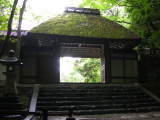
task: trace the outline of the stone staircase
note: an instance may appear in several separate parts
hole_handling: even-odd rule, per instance
[[[143,92],[140,88],[133,85],[93,85],[95,84],[89,85],[85,84],[79,85],[71,85],[67,84],[65,85],[45,86],[41,86],[39,90],[39,94],[37,100],[36,113],[34,114],[38,115],[42,114],[43,110],[47,110],[48,111],[48,115],[65,115],[67,114],[69,109],[73,109],[74,114],[77,115],[89,115],[98,114],[119,113],[134,113],[145,112],[156,111],[160,111],[160,103],[154,99],[152,98],[147,94]]]

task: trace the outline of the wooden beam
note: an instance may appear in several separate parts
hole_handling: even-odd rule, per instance
[[[89,58],[100,58],[102,56],[99,54],[95,54],[97,55],[93,54],[95,55],[91,54],[85,54],[87,53],[83,54],[85,53],[78,54],[74,53],[76,54],[70,53],[72,54],[68,53],[66,54],[61,54],[60,57],[67,57],[65,56],[72,57],[76,57]]]
[[[33,113],[31,114],[35,113],[36,109],[37,101],[39,90],[39,84],[35,84],[33,92],[31,101],[29,111],[29,113]]]
[[[104,45],[104,51],[105,65],[105,83],[108,83],[106,84],[111,83],[111,58],[109,44],[107,43],[105,44]]]
[[[53,75],[54,75],[53,78],[54,76],[53,80],[54,79],[53,83],[58,84],[60,83],[60,69],[59,71],[60,65],[59,61],[60,59],[60,42],[58,38],[56,38],[55,47],[55,51],[54,55],[55,53],[54,58],[55,59],[53,65],[55,66],[53,72],[54,72]]]
[[[144,92],[152,98],[156,100],[156,101],[160,103],[160,98],[155,95],[149,91],[147,90],[139,84],[138,83],[134,83],[135,86],[138,87]]]
[[[24,120],[33,120],[31,119],[35,116],[32,114],[28,115]]]

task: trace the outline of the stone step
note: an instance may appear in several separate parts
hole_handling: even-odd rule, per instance
[[[48,87],[40,87],[37,103],[36,113],[42,113],[43,109],[48,109],[48,113],[51,114],[63,114],[67,113],[70,108],[74,109],[74,114],[81,115],[85,115],[98,114],[117,113],[143,112],[152,111],[159,111],[160,109],[160,103],[156,101],[137,87],[131,86],[127,87],[127,86],[101,86],[95,85],[97,86],[91,85],[85,86],[72,86],[58,85],[60,86]]]
[[[133,86],[113,86],[115,85],[111,86],[113,85],[109,86],[103,86],[99,85],[99,86],[90,85],[88,86],[78,86],[75,88],[80,89],[106,89],[110,90],[108,89],[115,90],[127,90],[140,89]],[[72,88],[72,87],[71,86],[71,88]]]
[[[158,103],[152,102],[154,103],[143,103],[127,104],[111,104],[95,105],[77,105],[67,106],[69,105],[63,106],[37,106],[37,110],[41,110],[41,111],[45,108],[47,108],[49,110],[58,111],[63,110],[67,110],[71,107],[75,110],[89,110],[104,109],[113,109],[118,108],[116,109],[127,108],[138,108],[136,109],[143,107],[160,106],[160,104]]]
[[[103,110],[105,109],[101,110],[93,110],[87,111],[89,110],[84,110],[78,111],[80,110],[74,110],[74,114],[77,115],[84,115],[91,114],[89,115],[94,114],[107,114],[111,113],[109,114],[116,113],[132,113],[145,112],[149,112],[152,108],[152,111],[160,111],[160,107],[151,107],[149,108],[143,107],[141,108],[133,108],[123,109],[125,108],[119,109],[107,109]]]
[[[75,92],[77,91],[70,93],[72,92],[63,92],[59,93],[61,92],[57,92],[53,93],[55,92],[50,93],[46,92],[40,92],[39,95],[40,97],[51,96],[61,96],[66,97],[70,96],[70,97],[72,96],[75,97],[73,96],[77,97],[82,96],[80,97],[85,96],[83,97],[88,96],[114,96],[118,95],[119,97],[119,95],[123,96],[130,95],[138,95],[136,96],[140,95],[144,95],[144,93],[142,92],[119,92],[121,93],[113,92]]]
[[[21,110],[25,109],[25,104],[23,103],[0,103],[0,107],[1,105],[0,110]]]
[[[22,117],[26,117],[28,113],[28,109],[25,109],[25,103],[21,102],[21,100],[20,96],[11,96],[13,97],[9,96],[7,97],[1,96],[0,99],[0,115],[2,119],[4,117],[2,116],[15,115],[21,115]]]
[[[15,96],[11,97],[10,96],[8,97],[0,96],[0,103],[16,103],[20,102],[20,97],[19,96]]]
[[[40,92],[44,92],[42,91],[49,93],[47,92],[52,92],[50,93],[55,92],[103,92],[101,91],[106,92],[136,92],[136,91],[140,92],[139,89],[136,88],[132,89],[134,88],[130,89],[129,88],[127,89],[121,89],[123,88],[119,89],[117,89],[111,88],[113,89],[109,88],[111,89],[106,88],[104,89],[105,88],[101,89],[86,89],[80,88],[82,89],[78,88],[74,88],[62,89],[59,88],[59,89],[52,88],[54,89],[50,88],[51,89],[47,88],[44,88],[40,89]]]
[[[48,97],[38,97],[38,101],[95,101],[110,100],[117,100],[115,99],[120,100],[124,100],[137,99],[141,99],[145,98],[146,99],[151,98],[147,95],[143,95],[139,96],[133,95],[129,95],[127,96],[92,96],[88,97],[90,96],[82,97],[65,97],[59,96],[61,97],[55,96],[57,97],[52,96]]]
[[[59,84],[52,86],[47,85],[49,86],[44,85],[46,86],[41,85],[40,88],[43,89],[41,88],[47,89],[45,88],[52,89],[57,89],[61,88],[62,89],[74,88],[78,88],[82,89],[81,88],[85,89],[85,88],[89,89],[93,89],[108,88],[112,88],[110,89],[117,88],[115,89],[127,88],[131,89],[131,88],[135,89],[136,87],[131,84],[126,84],[124,85],[120,84],[122,85],[118,84],[107,84],[109,85],[105,84],[96,84],[98,83],[94,84],[78,84],[80,83],[76,84],[71,84],[73,83],[69,84]]]
[[[106,109],[90,110],[73,110],[73,114],[76,115],[88,115],[103,114],[109,114],[124,113],[142,113],[152,111],[157,112],[155,111],[160,111],[160,107],[154,107],[156,106],[152,107],[153,106],[149,107],[135,108],[129,108],[113,109]],[[61,111],[48,111],[48,115],[52,115],[52,116],[56,115],[54,116],[61,115],[66,115],[68,114],[68,110],[63,110]],[[36,111],[35,115],[41,115],[42,113],[42,111]]]
[[[147,99],[138,99],[132,100],[134,99],[128,100],[123,100],[125,101],[117,100],[112,100],[96,101],[39,101],[37,102],[37,106],[43,106],[41,105],[46,106],[56,106],[60,105],[58,106],[73,105],[96,105],[111,104],[127,104],[142,103],[148,103],[155,102],[155,100],[151,98]]]
[[[1,118],[2,116],[15,115],[20,115],[25,118],[28,114],[28,109],[23,109],[25,110],[0,110],[0,114]]]

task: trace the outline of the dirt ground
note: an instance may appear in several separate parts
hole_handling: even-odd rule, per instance
[[[149,112],[147,113],[133,113],[117,114],[113,114],[97,115],[91,115],[79,116],[75,116],[73,117],[77,119],[75,120],[160,120],[160,112]],[[66,120],[67,116],[50,116],[49,115],[48,120]],[[35,117],[31,120],[42,120],[38,115],[37,117]]]

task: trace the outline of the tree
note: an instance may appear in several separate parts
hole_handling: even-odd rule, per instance
[[[144,46],[151,47],[151,45],[153,45],[157,47],[160,47],[160,40],[159,42],[160,36],[160,1],[158,0],[136,0],[133,2],[129,1],[131,0],[126,0],[127,5],[129,5],[132,7],[129,7],[125,10],[129,12],[128,17],[130,20],[130,21],[132,24],[129,29],[133,30],[134,32],[140,36],[143,40],[141,46]]]
[[[63,82],[78,82],[76,83],[84,82],[84,78],[83,77],[79,72],[74,70],[74,63],[76,59],[77,58],[67,57],[61,57],[60,60],[60,81]]]
[[[21,45],[20,47],[21,43],[21,31],[22,21],[23,15],[26,5],[27,0],[24,0],[22,6],[22,8],[20,10],[18,24],[18,28],[17,33],[18,31],[17,37],[18,41],[15,43],[17,43],[16,46],[17,51],[16,49],[17,56],[18,58],[20,53],[20,49]]]
[[[127,18],[126,18],[128,14],[125,10],[124,7],[126,5],[121,4],[125,1],[119,0],[83,0],[83,2],[78,6],[81,7],[85,7],[89,8],[100,9],[101,15],[113,21],[118,22],[118,23],[123,25],[126,26],[130,25],[130,24]]]
[[[19,11],[15,11],[17,10],[17,6],[16,8],[18,1],[19,0],[14,0],[13,4],[12,9],[11,8],[11,0],[8,0],[8,2],[7,4],[5,0],[3,0],[0,2],[1,10],[0,8],[2,15],[3,13],[5,17],[2,17],[1,21],[3,22],[0,25],[0,30],[3,31],[7,30],[7,36],[6,34],[3,45],[1,49],[0,58],[2,57],[4,53],[7,46],[7,44],[10,38],[10,33],[11,35],[12,29],[13,19],[17,17],[13,15]],[[18,28],[17,32],[18,32],[17,38],[19,41],[17,43],[17,45],[18,45],[17,48],[21,47],[20,46],[20,44],[19,45],[18,43],[20,43],[21,36],[20,30],[21,32],[21,28],[23,13],[25,9],[26,1],[28,0],[24,0],[23,3],[21,10],[20,8],[19,19],[18,24]],[[19,57],[19,53],[20,49],[17,49],[17,57]],[[11,12],[9,17],[8,13],[8,9],[9,11],[11,9]],[[7,28],[6,30],[6,25],[7,27]],[[9,24],[7,25],[5,24]]]
[[[160,1],[158,0],[114,0],[83,0],[83,3],[79,6],[82,7],[87,7],[99,9],[101,10],[102,15],[109,19],[114,21],[126,27],[134,32],[142,38],[142,42],[141,46],[145,46],[149,47],[152,45],[157,46],[155,47],[160,47],[160,40],[159,42],[160,36]]]
[[[5,38],[5,40],[2,47],[0,55],[0,59],[1,58],[5,51],[8,41],[10,37],[10,35],[12,31],[12,23],[14,15],[16,8],[16,6],[18,2],[18,0],[15,0],[13,4],[10,16],[8,22],[7,34]],[[4,1],[3,0],[3,2],[4,2]],[[4,10],[4,12],[5,12],[5,11]],[[2,25],[3,25],[3,24],[2,23]]]
[[[61,73],[61,80],[60,78],[61,82],[66,82],[79,83],[84,83],[85,81],[82,75],[77,71],[73,71],[67,74],[63,73]]]
[[[7,26],[9,18],[11,12],[10,12],[12,8],[13,2],[13,0],[1,0],[0,3],[0,31],[6,31],[7,30]]]
[[[80,73],[84,78],[85,79],[85,83],[95,83],[100,82],[100,59],[94,58],[79,58],[81,59],[77,59],[74,64],[74,69]]]

